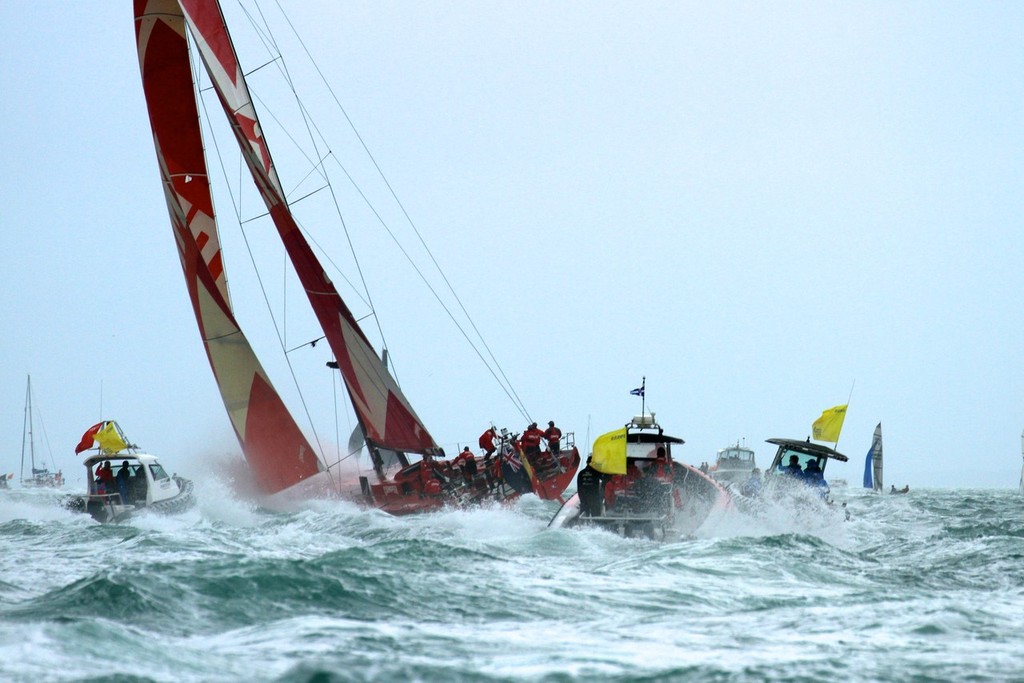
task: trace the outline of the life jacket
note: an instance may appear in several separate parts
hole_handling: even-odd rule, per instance
[[[520,441],[523,449],[539,448],[540,443],[543,433],[538,429],[528,429],[523,434]]]
[[[495,434],[493,430],[489,429],[479,437],[478,446],[489,453],[495,451],[494,442]]]

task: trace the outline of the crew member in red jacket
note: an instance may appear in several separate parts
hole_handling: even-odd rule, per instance
[[[455,460],[455,465],[461,468],[466,482],[467,486],[471,485],[477,473],[477,465],[474,454],[470,450],[467,445]]]
[[[536,423],[531,423],[521,436],[520,443],[524,454],[528,459],[531,465],[536,466],[536,459],[540,454],[541,451],[540,446],[541,440],[544,436],[543,432],[539,430]]]
[[[548,448],[552,456],[557,459],[560,453],[560,440],[562,436],[561,430],[556,427],[554,421],[548,421],[548,428],[544,433],[544,437],[548,444]]]
[[[492,426],[485,431],[479,438],[479,446],[484,452],[485,463],[489,460],[496,449],[494,442],[497,435],[494,427]]]

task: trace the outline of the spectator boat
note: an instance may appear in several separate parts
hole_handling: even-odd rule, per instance
[[[549,528],[595,527],[610,530],[627,537],[642,537],[663,541],[677,540],[693,534],[715,513],[730,510],[732,506],[730,493],[711,477],[692,466],[673,459],[672,447],[684,444],[683,438],[666,435],[651,413],[634,417],[625,427],[601,436],[595,441],[589,467],[597,472],[590,486],[582,473],[577,492],[561,507],[549,524]]]
[[[747,480],[756,466],[754,450],[742,445],[738,444],[721,449],[717,453],[716,461],[708,473],[718,482],[727,487],[731,484],[741,484]]]
[[[736,496],[735,501],[742,511],[756,514],[767,501],[792,503],[815,506],[822,503],[831,506],[830,488],[826,478],[826,471],[830,461],[848,462],[847,456],[825,445],[813,442],[809,439],[803,440],[773,438],[766,441],[778,447],[770,467],[765,470],[762,485],[755,487],[744,485],[738,489],[743,495]],[[845,502],[840,507],[845,509]],[[847,511],[844,516],[849,519]]]
[[[178,514],[194,506],[193,481],[168,473],[154,455],[137,451],[137,447],[128,443],[114,421],[104,421],[87,430],[75,453],[81,453],[90,447],[83,443],[96,443],[96,450],[85,458],[87,489],[84,495],[73,495],[66,499],[66,507],[75,511],[85,512],[101,523],[118,523],[143,510],[163,514]]]

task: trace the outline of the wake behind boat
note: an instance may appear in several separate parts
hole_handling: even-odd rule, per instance
[[[731,495],[712,478],[696,468],[673,459],[671,446],[684,444],[683,439],[666,435],[652,414],[636,416],[623,428],[598,437],[594,444],[592,457],[577,479],[577,492],[558,511],[549,524],[549,528],[595,527],[607,529],[628,537],[638,536],[659,540],[676,540],[694,533],[713,513],[728,510],[731,506]]]
[[[137,451],[137,446],[128,444],[117,424],[111,420],[95,424],[85,433],[75,453],[87,451],[95,442],[97,451],[85,458],[87,489],[86,494],[67,497],[65,506],[74,511],[85,512],[101,523],[118,523],[126,520],[134,514],[145,510],[162,514],[178,514],[195,506],[192,480],[168,474],[155,456]]]
[[[165,197],[188,291],[209,362],[238,441],[259,489],[266,494],[331,493],[396,514],[422,512],[482,499],[509,500],[526,492],[526,485],[490,487],[490,496],[480,494],[475,476],[464,486],[446,474],[445,453],[415,411],[389,368],[388,354],[377,352],[358,321],[377,313],[356,316],[334,286],[335,277],[325,268],[295,216],[274,161],[220,6],[215,0],[135,0],[135,21],[140,68]],[[324,338],[333,358],[319,360],[341,380],[358,424],[348,451],[329,460],[319,437],[308,438],[277,391],[238,322],[229,291],[200,123],[198,98],[192,75],[205,71],[228,120],[233,136],[299,284],[322,335],[289,351],[313,349]],[[542,459],[553,467],[538,467],[522,460],[537,456],[524,444],[522,455],[514,448],[496,471],[528,469],[529,490],[546,499],[559,499],[579,465],[579,453],[568,442],[557,458]],[[296,194],[305,199],[326,188],[335,196],[324,167],[320,138],[301,152],[307,165],[295,174],[302,179],[315,178],[317,184]],[[374,472],[353,481],[340,475],[341,463],[365,448]],[[308,403],[334,404],[334,392],[315,398],[300,397],[308,417]],[[203,67],[192,57],[186,32],[190,33]],[[425,329],[421,341],[427,344],[438,343]],[[486,471],[491,461],[471,466]],[[309,112],[302,107],[305,125]],[[340,206],[330,208],[340,217]]]

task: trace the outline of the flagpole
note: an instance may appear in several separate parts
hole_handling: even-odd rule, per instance
[[[645,417],[645,387],[646,379],[643,375],[641,389],[642,405],[641,418]]]
[[[855,385],[855,380],[853,380],[849,394],[846,406],[846,411],[848,415],[849,406],[852,399],[852,395]],[[845,416],[843,422],[840,426],[839,432],[837,435],[836,441],[833,446],[833,450],[838,451],[838,442],[841,435],[842,427],[845,426]]]

